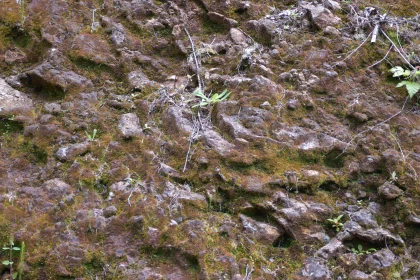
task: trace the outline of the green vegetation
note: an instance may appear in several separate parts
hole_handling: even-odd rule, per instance
[[[344,224],[340,222],[340,220],[343,216],[343,214],[333,219],[327,219],[327,221],[331,223],[332,227],[336,229],[337,232],[341,231],[343,228],[343,226]]]
[[[420,89],[420,70],[419,70],[415,68],[415,69],[411,71],[407,69],[405,69],[400,66],[395,66],[389,71],[393,73],[393,77],[399,77],[405,79],[405,80],[398,83],[396,87],[400,87],[405,86],[410,97],[411,99]]]
[[[97,134],[97,129],[93,129],[92,134],[89,134],[89,133],[85,131],[85,133],[87,136],[89,140],[90,141],[94,141]]]
[[[199,87],[192,93],[196,96],[202,99],[200,103],[193,106],[191,107],[194,108],[199,106],[201,108],[209,105],[213,105],[217,103],[227,99],[230,96],[231,92],[229,92],[225,89],[221,94],[217,93],[213,94],[210,98],[204,95]]]
[[[363,246],[360,244],[356,247],[358,248],[354,248],[354,247],[351,249],[353,253],[357,254],[358,255],[368,255],[374,252],[376,252],[376,249],[374,248],[370,248],[366,250],[363,250]]]
[[[16,279],[19,274],[19,279],[21,279],[21,277],[23,270],[24,253],[25,247],[24,242],[22,242],[21,248],[17,247],[14,243],[12,238],[11,238],[8,245],[3,247],[2,250],[4,251],[8,251],[9,253],[9,258],[6,260],[2,261],[3,266],[4,265],[9,266],[9,272],[11,276],[12,274],[12,279]],[[18,270],[17,272],[13,272],[13,251],[20,251],[20,262],[18,266]]]

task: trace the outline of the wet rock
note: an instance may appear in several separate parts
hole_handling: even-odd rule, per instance
[[[140,70],[136,70],[129,73],[128,76],[129,85],[132,90],[138,90],[140,91],[148,85],[153,85],[154,83],[155,82],[151,82],[147,76]]]
[[[118,127],[124,139],[125,138],[130,138],[139,136],[143,135],[142,129],[141,129],[140,125],[140,121],[136,114],[132,113],[122,114]]]
[[[388,200],[392,200],[397,198],[401,196],[403,194],[403,190],[402,190],[390,182],[385,182],[383,185],[378,188],[378,194]]]
[[[84,143],[79,143],[67,145],[59,148],[55,155],[59,160],[66,161],[72,160],[76,158],[78,156],[84,154],[89,151],[91,145],[87,142]]]
[[[241,214],[240,217],[242,224],[246,234],[252,239],[256,239],[257,241],[270,246],[274,244],[285,232],[271,225],[264,223],[256,221],[246,216]]]
[[[238,24],[238,22],[237,21],[227,17],[223,15],[216,12],[210,12],[209,11],[208,16],[210,20],[223,26],[226,28],[236,27]]]
[[[31,115],[34,108],[32,100],[25,94],[19,91],[14,89],[9,85],[4,81],[6,80],[0,79],[0,118],[9,118],[15,115]]]
[[[307,4],[308,5],[303,5],[302,7],[308,10],[312,23],[319,28],[322,29],[326,28],[328,26],[333,26],[339,24],[341,21],[341,19],[333,14],[330,10],[326,9],[323,5],[319,5]]]
[[[107,207],[104,209],[103,210],[103,214],[105,218],[108,218],[116,215],[117,211],[117,208],[116,207],[112,205],[112,206]]]
[[[301,276],[306,277],[305,279],[314,280],[325,280],[332,279],[331,273],[330,271],[322,259],[314,257],[313,257],[306,259],[304,263],[304,267],[301,271]]]
[[[97,64],[112,65],[117,61],[113,55],[107,42],[103,40],[98,36],[94,34],[80,34],[73,39],[72,45],[72,49],[70,53],[74,59],[82,59],[96,63]]]
[[[342,254],[346,251],[346,248],[341,241],[335,238],[333,238],[329,243],[321,248],[316,252],[316,256],[320,257],[327,260],[333,257],[336,257]]]
[[[372,254],[367,257],[363,264],[368,267],[370,271],[379,271],[383,269],[388,268],[395,264],[397,260],[396,256],[388,249],[382,249]]]
[[[41,187],[48,196],[49,198],[54,199],[60,199],[64,196],[70,195],[72,191],[72,189],[70,185],[64,182],[59,179],[55,178],[47,181],[43,183]]]

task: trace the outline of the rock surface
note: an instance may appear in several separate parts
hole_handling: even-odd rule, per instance
[[[420,117],[416,96],[407,99],[406,87],[395,88],[398,82],[389,71],[392,65],[408,69],[407,61],[414,67],[419,65],[419,1],[393,0],[391,12],[385,1],[283,0],[178,1],[2,0],[0,8],[0,243],[7,246],[12,238],[16,248],[26,244],[24,264],[14,255],[13,273],[23,267],[23,279],[287,279],[420,279],[420,240],[418,236],[420,192]],[[367,44],[377,23],[391,39],[397,34],[408,60],[403,61],[398,52],[389,50],[389,39],[380,31],[376,43]],[[3,278],[10,278],[8,266],[0,271]]]

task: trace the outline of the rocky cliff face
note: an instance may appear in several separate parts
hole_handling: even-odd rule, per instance
[[[13,271],[28,279],[416,279],[420,276],[419,258],[420,192],[420,119],[416,96],[411,100],[388,71],[394,65],[420,65],[419,2],[393,1],[392,9],[386,1],[211,1],[37,0],[27,1],[2,0],[0,7],[0,242],[8,247],[12,239],[16,248],[26,244],[24,259],[3,249],[1,257],[14,263],[0,268],[4,279],[10,279]],[[379,28],[376,42],[370,43],[376,24]],[[216,97],[225,90],[232,93],[225,99]]]

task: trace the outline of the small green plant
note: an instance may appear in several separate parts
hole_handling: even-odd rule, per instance
[[[9,272],[11,276],[12,274],[12,279],[16,279],[18,275],[18,272],[13,272],[13,264],[14,262],[12,261],[13,257],[13,251],[21,251],[21,248],[14,246],[15,245],[12,238],[11,238],[9,242],[8,246],[5,246],[1,249],[4,251],[9,251],[9,259],[7,260],[2,261],[2,264],[8,266],[9,266]],[[24,247],[24,242],[23,245]]]
[[[327,221],[331,223],[332,227],[336,229],[337,232],[341,231],[343,228],[344,224],[340,222],[340,220],[343,216],[343,214],[333,219],[327,219]]]
[[[213,105],[217,103],[227,99],[230,96],[231,92],[229,92],[225,89],[222,93],[216,93],[214,94],[210,97],[205,96],[202,92],[200,88],[198,88],[192,93],[196,96],[202,99],[200,103],[193,106],[191,107],[194,108],[199,106],[201,108],[209,105]]]
[[[376,252],[376,249],[374,248],[370,248],[366,250],[363,250],[363,248],[361,244],[359,244],[356,249],[354,246],[351,250],[354,254],[361,255],[368,255],[374,252]]]
[[[395,66],[389,71],[393,73],[393,77],[399,77],[405,79],[405,80],[398,83],[396,87],[400,87],[405,86],[410,97],[411,99],[420,89],[420,72],[417,68],[411,71],[407,69],[405,69],[400,66]]]
[[[89,133],[85,131],[85,133],[87,136],[89,140],[90,141],[94,141],[97,134],[97,129],[94,129],[92,133],[93,134],[89,134]]]

